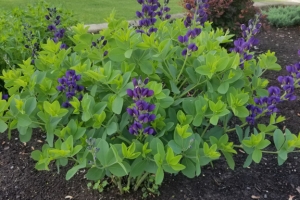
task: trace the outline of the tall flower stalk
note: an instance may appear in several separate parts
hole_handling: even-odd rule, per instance
[[[47,8],[48,12],[49,11],[48,15],[45,16],[46,20],[48,20],[50,24],[48,27],[48,31],[50,31],[53,33],[53,37],[52,40],[56,43],[57,43],[64,37],[65,33],[66,30],[63,28],[59,28],[59,26],[61,23],[61,16],[59,15],[57,15],[57,11],[56,8]],[[60,47],[62,49],[67,49],[67,45],[64,43],[62,43]]]
[[[249,53],[249,52],[253,46],[255,46],[260,42],[254,36],[260,32],[261,25],[262,25],[260,21],[261,15],[262,14],[256,14],[254,21],[253,19],[249,20],[248,25],[248,26],[241,24],[242,36],[241,38],[237,38],[234,42],[234,47],[229,51],[235,52],[240,54],[240,66],[243,70],[244,66],[244,62],[253,58],[253,54]]]
[[[147,88],[145,88],[149,80],[148,78],[143,81],[142,82],[141,78],[138,79],[134,78],[133,81],[134,89],[128,89],[127,92],[128,96],[132,98],[134,102],[133,106],[127,108],[127,113],[134,118],[132,125],[129,128],[129,132],[134,135],[135,135],[140,139],[144,137],[144,135],[153,135],[156,133],[155,129],[151,126],[151,122],[155,121],[156,115],[151,113],[155,108],[155,105],[150,103],[146,101],[146,99],[153,96],[154,95],[154,91]]]
[[[152,33],[157,31],[157,28],[153,27],[156,21],[158,16],[161,20],[165,20],[170,19],[171,15],[167,13],[171,10],[168,6],[169,0],[165,0],[163,5],[160,4],[158,0],[137,0],[138,3],[142,5],[142,10],[136,12],[136,16],[140,19],[139,22],[139,27],[141,28],[136,31],[139,33],[146,33],[149,35]]]
[[[82,100],[83,97],[81,93],[84,89],[84,86],[78,85],[77,82],[81,79],[81,75],[76,75],[75,71],[73,70],[68,70],[65,75],[61,78],[58,79],[59,85],[57,86],[57,90],[65,93],[67,100],[61,105],[66,108],[73,106],[68,102],[73,99],[73,97],[77,95],[77,96],[78,100]],[[78,95],[76,94],[80,94]]]

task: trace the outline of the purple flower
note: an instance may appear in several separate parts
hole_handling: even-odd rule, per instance
[[[184,36],[178,36],[178,40],[179,42],[184,43],[188,42],[188,36],[186,35]]]
[[[281,89],[275,86],[272,86],[268,88],[269,96],[276,96],[274,97],[280,96],[280,92],[282,92],[279,90]]]
[[[67,49],[67,46],[64,42],[62,45],[61,43],[60,49]]]
[[[188,49],[191,51],[197,51],[198,49],[198,48],[195,43],[192,43],[188,45]]]
[[[191,10],[192,8],[191,4],[187,3],[185,6],[186,9]]]
[[[181,54],[183,55],[181,56],[186,56],[187,54],[187,49],[184,49]]]
[[[7,100],[8,98],[8,94],[2,94],[2,100]]]
[[[146,127],[144,130],[144,134],[153,135],[155,134],[155,130],[151,127]]]
[[[48,30],[51,31],[56,31],[56,26],[52,24],[48,26]]]

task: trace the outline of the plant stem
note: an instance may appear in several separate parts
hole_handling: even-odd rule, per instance
[[[131,142],[127,139],[124,137],[120,135],[116,137],[122,140],[128,144],[131,144]]]
[[[202,131],[201,138],[202,138],[206,132],[209,127],[209,125],[207,125],[203,132]]]
[[[177,83],[181,75],[182,74],[185,67],[188,56],[188,53],[185,58],[184,62],[179,74],[178,75],[176,79],[176,83]]]
[[[124,192],[123,189],[121,182],[121,178],[117,177],[118,181],[117,179],[117,185],[119,189],[121,195],[123,195]]]
[[[142,177],[137,180],[137,183],[134,189],[134,191],[137,191],[142,182],[144,181],[149,174],[147,171]]]
[[[226,132],[231,132],[236,130],[236,128],[234,128],[226,130]],[[241,128],[249,124],[246,122],[244,124],[240,125]]]

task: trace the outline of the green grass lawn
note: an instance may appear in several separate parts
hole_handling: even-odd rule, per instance
[[[96,23],[100,23],[104,22],[104,18],[108,17],[112,10],[116,8],[117,17],[123,17],[127,19],[136,19],[135,13],[137,10],[141,10],[141,5],[135,0],[90,0],[86,1],[78,0],[47,0],[48,3],[54,6],[59,6],[73,11],[78,20],[87,24]],[[12,9],[15,7],[23,7],[30,3],[34,3],[41,0],[0,0],[0,9],[4,9],[7,10]],[[171,13],[179,13],[183,12],[183,8],[179,4],[180,0],[170,0],[169,6],[171,9]]]

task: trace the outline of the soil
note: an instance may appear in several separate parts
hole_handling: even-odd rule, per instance
[[[300,154],[290,154],[288,159],[282,166],[278,166],[276,157],[273,155],[264,155],[261,164],[253,164],[248,168],[242,168],[245,159],[245,155],[241,150],[235,157],[236,165],[236,169],[233,171],[229,169],[225,161],[221,159],[213,163],[213,166],[207,166],[202,169],[202,174],[198,177],[193,179],[189,179],[180,174],[172,176],[168,175],[160,189],[160,196],[154,195],[147,197],[150,199],[159,199],[163,200],[174,199],[179,200],[183,199],[190,200],[196,199],[205,200],[236,200],[259,199],[286,200],[300,200]],[[33,136],[33,140],[25,144],[21,143],[16,132],[12,133],[12,140],[9,141],[6,134],[0,135],[0,200],[53,200],[72,199],[85,200],[108,199],[141,199],[142,192],[127,194],[120,196],[116,190],[112,188],[106,188],[104,193],[99,193],[96,191],[87,189],[87,181],[84,177],[84,171],[79,172],[74,178],[69,181],[64,180],[67,168],[63,168],[58,175],[56,169],[53,165],[49,172],[43,171],[36,171],[34,168],[34,162],[30,157],[30,153],[34,148],[39,149],[44,141],[43,134],[37,130]],[[262,32],[257,36],[260,40],[260,44],[255,52],[260,53],[268,50],[275,51],[278,59],[278,63],[283,67],[290,64],[296,63],[300,58],[297,53],[300,48],[300,27],[284,28],[280,29],[272,28],[267,32]],[[287,127],[294,133],[300,132],[300,108],[299,100],[291,102],[285,102],[280,105],[281,113],[288,119],[280,126],[283,128]],[[269,72],[264,75],[269,79],[271,85],[278,85],[276,79],[278,75],[286,74],[285,69],[279,72]]]

